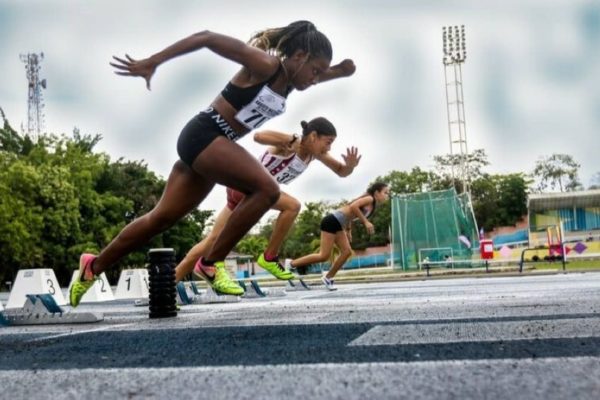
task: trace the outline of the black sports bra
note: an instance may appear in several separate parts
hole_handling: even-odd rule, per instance
[[[251,86],[244,88],[235,85],[229,82],[221,92],[221,94],[225,100],[231,104],[236,110],[240,110],[254,99],[263,87],[272,84],[276,79],[283,67],[281,63],[280,63],[279,67],[275,73],[267,80]],[[291,88],[286,91],[284,98],[291,92]]]

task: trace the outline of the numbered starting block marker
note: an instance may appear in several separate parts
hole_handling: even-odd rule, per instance
[[[64,297],[53,270],[51,269],[24,269],[18,271],[16,279],[11,291],[6,305],[6,309],[17,308],[23,307],[26,301],[26,295],[31,293],[50,294],[54,299],[56,304],[61,306],[66,305],[66,301]]]
[[[120,275],[116,290],[114,295],[115,299],[148,299],[149,295],[148,276],[148,269],[130,269],[128,270],[123,270]]]
[[[115,299],[111,288],[106,277],[106,273],[102,273],[95,282],[92,286],[84,295],[81,300],[81,303],[92,302],[96,302],[111,301]],[[78,270],[74,270],[69,287],[69,291],[78,275]]]
[[[87,312],[65,312],[56,302],[53,296],[49,294],[27,294],[25,303],[22,308],[14,308],[6,310],[2,313],[0,323],[11,326],[16,325],[64,324],[88,323],[97,322],[103,320],[103,314]]]

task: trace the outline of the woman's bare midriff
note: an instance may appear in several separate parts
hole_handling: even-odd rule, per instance
[[[238,111],[232,106],[219,94],[211,104],[211,107],[215,109],[228,123],[233,130],[240,135],[244,135],[248,133],[249,129],[240,124],[235,118],[235,115]]]

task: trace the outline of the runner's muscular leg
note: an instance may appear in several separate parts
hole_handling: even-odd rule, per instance
[[[278,199],[280,194],[279,187],[276,182],[255,157],[240,146],[224,137],[218,137],[194,160],[193,167],[198,173],[208,177],[215,182],[239,191],[246,194],[245,198],[232,213],[212,248],[205,257],[210,260],[223,260],[240,239],[249,231]]]
[[[316,263],[321,262],[327,261],[331,255],[336,235],[325,231],[321,231],[320,246],[319,252],[301,257],[292,261],[290,265],[294,268],[297,268]]]
[[[281,192],[281,196],[275,205],[270,208],[281,211],[275,223],[269,242],[264,254],[278,255],[281,246],[285,238],[292,226],[301,208],[301,203],[295,198],[284,192]]]
[[[184,259],[180,262],[176,268],[176,282],[182,281],[184,277],[192,272],[195,264],[200,257],[207,254],[211,248],[231,215],[232,211],[226,206],[221,211],[216,218],[212,229],[204,239],[189,250]]]
[[[331,267],[326,276],[328,279],[332,279],[352,254],[352,250],[346,232],[343,230],[336,233],[335,241],[340,253],[333,262]]]
[[[98,257],[94,262],[94,271],[97,275],[129,253],[148,242],[152,237],[166,230],[197,206],[208,194],[214,186],[214,182],[207,179],[196,173],[188,166],[179,159],[174,165],[169,176],[163,193],[157,204],[151,211],[128,224],[100,253]]]

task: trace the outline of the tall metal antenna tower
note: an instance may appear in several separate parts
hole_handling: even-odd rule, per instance
[[[41,132],[43,131],[44,117],[43,110],[44,106],[41,89],[46,89],[46,79],[40,80],[39,73],[41,67],[40,64],[44,56],[43,52],[39,54],[31,53],[20,55],[20,59],[26,64],[25,68],[28,81],[28,111],[27,134],[31,137],[33,141],[37,141]]]
[[[454,26],[443,27],[443,61],[447,104],[448,126],[450,146],[450,154],[452,165],[452,176],[453,180],[457,179],[462,182],[463,192],[470,193],[470,175],[468,163],[468,152],[466,132],[466,124],[464,106],[462,75],[462,70],[461,65],[466,61],[466,49],[465,30],[464,25],[461,25],[459,30],[459,26]]]

